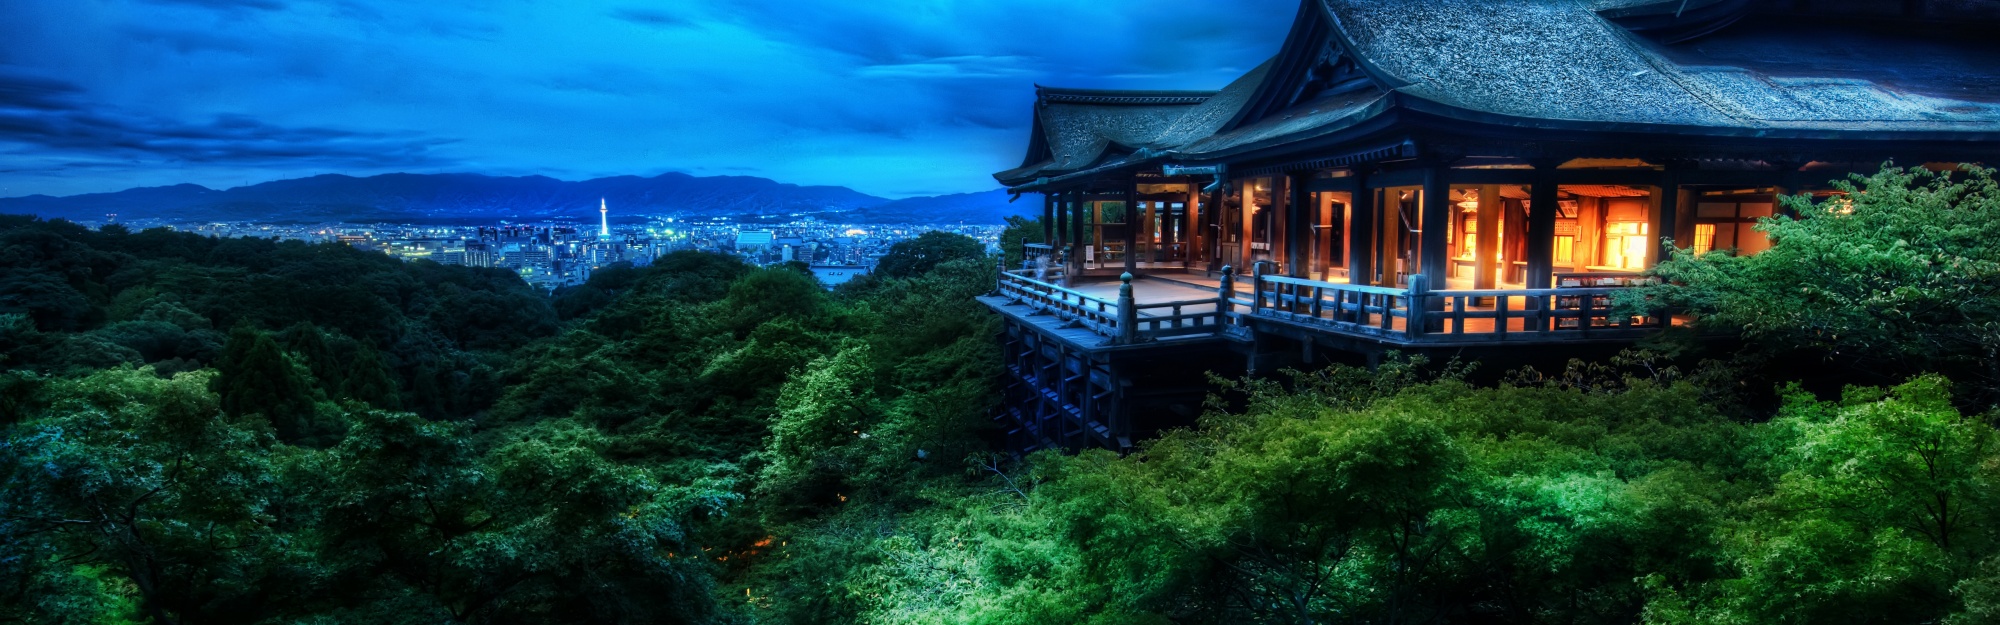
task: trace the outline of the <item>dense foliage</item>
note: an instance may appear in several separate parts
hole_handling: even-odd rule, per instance
[[[892,483],[956,475],[955,459],[986,448],[984,412],[996,377],[992,319],[973,310],[994,279],[992,263],[970,239],[926,236],[893,251],[903,271],[833,295],[796,267],[756,269],[726,256],[679,252],[645,268],[609,267],[586,285],[545,297],[505,272],[400,262],[341,246],[205,238],[159,230],[138,233],[15,219],[0,229],[7,282],[0,285],[0,313],[6,314],[5,440],[0,459],[0,622],[705,622],[739,615],[718,605],[719,586],[757,562],[775,528],[835,506],[896,496]]]
[[[1701,331],[1743,336],[1749,349],[1673,336],[1604,363],[1572,362],[1564,371],[1481,371],[1473,364],[1393,357],[1374,370],[1340,367],[1253,380],[1223,380],[1199,426],[1143,443],[1137,452],[1012,455],[996,445],[988,414],[1001,382],[995,320],[978,304],[999,262],[968,239],[931,234],[897,246],[887,272],[828,291],[795,266],[755,268],[723,256],[679,252],[648,267],[607,267],[586,284],[543,297],[504,273],[396,262],[338,246],[217,239],[17,220],[0,223],[0,295],[6,371],[0,381],[0,622],[65,623],[1636,623],[2000,623],[2000,448],[1978,330],[1996,323],[1991,281],[1991,172],[1967,169],[1949,177],[1894,169],[1854,183],[1847,201],[1787,200],[1803,217],[1766,222],[1776,246],[1762,256],[1680,255],[1660,270],[1670,284],[1638,294],[1697,312]]]
[[[1781,196],[1782,205],[1797,218],[1764,219],[1758,226],[1774,243],[1769,251],[1742,257],[1721,250],[1698,256],[1683,248],[1655,270],[1668,284],[1646,293],[1702,316],[1707,326],[1743,334],[1774,364],[1791,358],[1838,363],[1852,374],[1876,373],[1885,382],[1930,371],[1947,372],[1979,391],[1987,404],[2000,399],[2000,185],[1991,169],[1967,165],[1956,171],[1887,167],[1875,175],[1834,181],[1836,193],[1816,202],[1809,196]]]

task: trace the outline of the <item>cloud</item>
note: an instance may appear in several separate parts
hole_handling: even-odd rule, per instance
[[[142,0],[146,3],[164,5],[179,5],[224,11],[256,10],[261,11],[279,11],[286,8],[285,4],[277,0]]]
[[[65,154],[89,159],[62,163],[59,167],[73,169],[85,162],[173,162],[261,167],[338,166],[435,166],[445,164],[431,149],[451,141],[405,132],[354,131],[323,127],[289,127],[270,124],[246,115],[217,115],[203,121],[184,121],[111,108],[86,101],[81,87],[48,78],[0,73],[0,142],[18,146],[10,152],[34,151],[43,154]]]
[[[185,55],[208,51],[246,54],[254,51],[254,42],[247,39],[229,36],[208,31],[167,28],[154,25],[134,25],[122,31],[128,41],[146,43],[166,48]]]
[[[1024,59],[1018,56],[995,56],[968,55],[927,59],[917,62],[866,65],[859,70],[858,75],[869,77],[935,79],[1016,77],[1030,75],[1030,71],[1022,67]]]
[[[0,73],[0,110],[15,109],[50,111],[72,108],[70,100],[82,91],[75,85],[55,80],[24,76],[8,76]]]
[[[614,9],[610,15],[616,19],[654,28],[679,28],[700,26],[698,22],[689,18],[652,8],[628,8]]]

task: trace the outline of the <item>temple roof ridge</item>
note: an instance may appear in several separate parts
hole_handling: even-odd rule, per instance
[[[1199,104],[1218,94],[1217,90],[1109,89],[1083,88],[1071,88],[1036,85],[1038,101],[1043,104],[1059,103],[1076,104],[1125,105],[1188,105]]]

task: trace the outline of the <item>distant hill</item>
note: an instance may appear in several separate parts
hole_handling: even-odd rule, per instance
[[[992,224],[1002,223],[1007,216],[1037,217],[1041,207],[1040,195],[1010,203],[1006,190],[994,190],[983,192],[912,198],[892,201],[858,211],[867,217],[867,223],[945,223]]]
[[[219,190],[188,184],[63,197],[33,196],[0,199],[0,213],[95,221],[115,212],[124,220],[156,218],[193,221],[479,223],[567,218],[583,220],[594,218],[599,198],[609,202],[614,219],[626,221],[647,216],[726,216],[744,219],[773,220],[808,215],[830,220],[867,223],[1001,223],[1008,214],[1027,214],[1024,204],[1007,205],[1005,191],[891,200],[836,186],[799,186],[762,178],[735,176],[704,177],[672,173],[652,177],[622,176],[570,182],[541,176],[501,177],[472,174],[390,174],[367,177],[324,175]]]

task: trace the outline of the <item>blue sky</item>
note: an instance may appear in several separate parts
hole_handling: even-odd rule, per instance
[[[469,172],[576,179],[625,174],[757,175],[799,184],[838,184],[890,198],[992,189],[989,173],[1019,164],[1030,120],[1033,84],[1107,88],[1217,88],[1278,50],[1298,0],[1166,3],[1155,0],[685,0],[663,1],[383,0],[3,0],[0,14],[0,198],[38,193],[64,195],[187,182],[218,188],[324,173]]]

